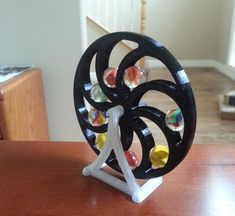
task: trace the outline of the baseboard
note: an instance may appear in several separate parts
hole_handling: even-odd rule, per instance
[[[235,72],[232,68],[221,63],[217,61],[213,60],[179,60],[179,62],[182,66],[183,67],[212,67],[222,73],[229,78],[235,81]],[[163,63],[157,60],[146,60],[146,67],[149,68],[158,68],[165,67]],[[94,71],[92,71],[90,75],[91,75],[91,79],[92,81],[96,80],[96,75]]]
[[[235,81],[235,72],[232,68],[221,63],[217,61],[214,61],[214,63],[213,67],[218,70],[218,71],[222,73],[226,76],[234,81]]]
[[[235,81],[235,71],[230,67],[223,64],[215,60],[209,59],[205,59],[207,60],[179,60],[179,62],[182,66],[183,67],[212,67],[216,69],[220,72],[227,76],[229,78]],[[158,68],[165,67],[163,63],[157,60],[146,60],[146,66],[149,68]]]
[[[205,60],[186,60],[182,59],[184,60],[178,60],[179,62],[182,66],[183,67],[213,67],[214,63],[214,60],[207,59]],[[165,67],[163,63],[158,60],[146,60],[146,66],[149,68],[161,67]]]

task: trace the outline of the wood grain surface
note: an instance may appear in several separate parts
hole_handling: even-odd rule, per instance
[[[231,80],[221,73],[217,71],[213,68],[184,68],[188,76],[194,92],[196,102],[197,110],[197,127],[194,142],[202,144],[235,144],[235,120],[227,120],[221,119],[218,106],[218,94],[224,94],[234,89],[235,89],[235,82]],[[151,106],[156,107],[165,112],[169,110],[173,109],[177,106],[171,99],[162,93],[158,93],[151,91],[144,95],[142,99],[146,103]],[[159,79],[173,80],[169,72],[165,67],[160,69],[151,69],[148,75],[148,80]],[[150,122],[149,123],[150,128],[158,144],[166,143],[165,137],[157,130],[155,125]]]
[[[47,118],[44,95],[41,75],[41,71],[38,69],[31,69],[5,82],[0,84],[0,129],[3,139],[8,140],[47,140],[49,139]]]
[[[174,215],[187,216],[224,215],[229,216],[235,215],[235,145],[194,145],[185,160],[174,170],[170,173],[164,176],[163,184],[141,204],[134,204],[128,196],[112,188],[91,177],[86,177],[82,176],[82,168],[89,163],[96,157],[87,144],[81,143],[43,142],[32,142],[0,141],[0,215],[9,215],[13,216],[28,215],[54,215],[58,216],[63,215],[126,215],[131,216],[146,215],[176,216]]]

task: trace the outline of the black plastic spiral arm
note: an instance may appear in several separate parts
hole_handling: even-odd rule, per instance
[[[92,149],[98,154],[100,152],[96,147],[95,141],[96,137],[96,133],[105,133],[107,130],[107,124],[96,126],[92,125],[88,119],[88,111],[85,105],[84,99],[97,110],[105,111],[117,105],[121,105],[124,109],[124,113],[119,122],[121,137],[121,141],[124,150],[128,150],[132,144],[134,132],[138,137],[140,141],[142,149],[142,158],[139,164],[133,171],[134,177],[143,179],[159,177],[167,173],[176,167],[184,158],[191,147],[195,132],[196,124],[196,109],[194,97],[189,81],[181,66],[175,58],[163,45],[149,37],[134,33],[126,32],[116,32],[104,36],[98,39],[89,46],[81,58],[77,68],[74,83],[74,101],[77,117],[83,133]],[[175,82],[176,83],[165,80],[151,80],[139,85],[131,91],[126,85],[123,78],[126,69],[136,64],[136,62],[145,56],[149,56],[159,60],[168,68]],[[157,108],[146,105],[138,106],[143,95],[150,90],[162,92],[172,98],[181,110],[184,121],[184,131],[182,136],[177,132],[170,129],[166,126],[165,119],[166,114]],[[147,118],[156,124],[161,130],[165,136],[168,143],[169,151],[169,157],[165,166],[161,168],[153,169],[149,157],[149,152],[155,145],[153,135],[141,117]],[[118,67],[116,82],[116,88],[111,88],[106,85],[103,80],[103,76],[104,72],[109,66],[110,55],[115,45],[123,40],[128,40],[137,43],[138,47],[127,54],[122,60]],[[97,102],[92,99],[90,92],[92,85],[90,71],[91,61],[96,54],[96,60],[95,64],[98,83],[103,92],[109,100],[106,102]],[[121,172],[114,153],[112,152],[106,162],[112,168],[117,171]]]

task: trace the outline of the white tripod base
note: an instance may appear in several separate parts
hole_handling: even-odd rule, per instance
[[[129,166],[124,153],[120,140],[118,125],[119,118],[122,116],[124,111],[122,106],[119,105],[108,110],[107,114],[109,117],[109,121],[107,133],[107,139],[102,150],[96,160],[92,163],[83,169],[83,175],[88,176],[90,175],[98,179],[131,196],[133,202],[138,203],[142,202],[148,196],[163,182],[163,178],[161,177],[156,178],[148,180],[147,182],[140,186],[137,182]],[[122,171],[124,177],[126,181],[123,181],[113,176],[102,170],[101,170],[104,166],[105,162],[110,154],[112,150],[114,150],[118,163]]]

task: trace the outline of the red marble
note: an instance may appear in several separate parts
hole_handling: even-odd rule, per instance
[[[125,152],[125,156],[130,167],[136,167],[138,165],[139,161],[135,153],[131,151],[125,151],[124,154]]]

